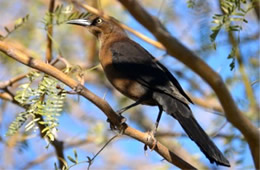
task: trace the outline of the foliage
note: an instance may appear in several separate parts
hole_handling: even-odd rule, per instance
[[[58,5],[55,9],[53,13],[47,12],[44,17],[43,20],[43,22],[45,26],[45,28],[47,28],[53,24],[52,21],[54,21],[54,25],[59,25],[64,23],[68,21],[74,19],[85,18],[90,14],[86,12],[73,11],[73,7],[71,6],[64,7],[63,5]]]
[[[29,14],[28,14],[24,17],[20,18],[15,21],[15,23],[14,28],[10,30],[9,28],[5,26],[4,28],[7,33],[5,36],[4,36],[0,34],[0,41],[3,41],[5,39],[12,33],[25,24],[29,19]]]
[[[195,4],[195,0],[187,0],[187,3],[186,1],[188,8],[194,8]]]
[[[221,9],[223,12],[223,14],[215,14],[213,17],[213,21],[211,22],[215,24],[215,26],[211,27],[212,33],[210,36],[210,38],[213,43],[213,46],[216,50],[216,45],[215,41],[217,36],[222,28],[225,27],[228,32],[238,32],[238,43],[240,39],[240,34],[239,34],[243,27],[242,28],[242,23],[248,23],[248,22],[245,18],[247,13],[253,8],[253,2],[248,2],[245,0],[221,0]],[[230,65],[230,69],[233,70],[235,66],[235,59],[236,51],[238,47],[237,46],[233,46],[231,51],[229,55],[228,54],[228,59],[232,59],[232,61]],[[244,8],[241,6],[244,6],[242,4],[247,5],[249,6]],[[247,4],[250,3],[249,5]]]
[[[28,131],[34,127],[38,123],[45,126],[45,127],[41,132],[52,141],[54,138],[54,131],[56,131],[58,124],[58,117],[59,117],[63,107],[66,94],[61,92],[60,88],[65,86],[59,82],[55,79],[45,74],[43,75],[37,72],[31,72],[28,76],[29,82],[20,85],[21,90],[17,91],[15,99],[21,105],[27,109],[23,112],[19,113],[15,120],[11,124],[6,135],[10,136],[16,133],[23,124],[28,120],[29,120],[25,127],[25,131]],[[37,88],[33,88],[32,83],[38,78],[42,78]]]
[[[221,8],[223,12],[223,14],[216,14],[213,16],[213,20],[212,23],[216,24],[215,26],[211,28],[212,32],[212,33],[210,36],[212,42],[214,42],[215,41],[218,34],[223,27],[224,25],[228,32],[229,31],[241,31],[242,29],[242,25],[241,27],[242,22],[248,23],[246,22],[248,22],[245,18],[246,14],[254,7],[252,5],[248,7],[246,8],[248,9],[243,9],[240,4],[241,2],[246,3],[246,1],[234,0],[222,0],[221,3]]]
[[[10,125],[7,133],[5,134],[8,136],[15,134],[23,125],[26,121],[30,119],[30,120],[25,126],[25,131],[31,130],[38,123],[45,126],[45,127],[41,132],[52,141],[54,140],[54,133],[57,129],[58,123],[58,117],[62,110],[64,102],[65,97],[65,93],[62,93],[61,90],[64,85],[60,83],[55,79],[45,74],[43,75],[37,72],[32,72],[27,76],[30,81],[19,86],[22,89],[16,92],[15,100],[21,105],[27,109],[23,112],[19,113],[14,121]],[[73,8],[70,6],[65,7],[62,5],[58,5],[55,9],[53,13],[47,12],[43,19],[43,23],[45,24],[45,29],[47,29],[54,21],[54,25],[59,25],[64,23],[69,20],[79,18],[83,18],[87,17],[90,13],[76,11],[72,12]],[[4,36],[0,35],[0,40],[3,40],[29,20],[29,15],[24,16],[26,17],[21,18],[16,21],[13,29],[11,30],[4,26],[4,28],[8,34]],[[33,82],[38,78],[43,78],[36,89],[32,87]]]

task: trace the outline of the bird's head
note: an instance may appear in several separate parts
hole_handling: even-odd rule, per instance
[[[67,24],[72,24],[81,26],[85,27],[93,34],[97,37],[99,38],[105,36],[103,35],[108,35],[115,32],[120,33],[120,32],[124,34],[125,34],[124,30],[116,23],[111,20],[108,20],[103,18],[99,16],[93,15],[91,15],[86,18],[82,19],[76,19],[68,21],[67,20]]]

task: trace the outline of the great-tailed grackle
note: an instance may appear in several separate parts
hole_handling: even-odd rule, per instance
[[[164,111],[179,121],[181,125],[190,138],[195,142],[210,161],[212,163],[216,163],[217,165],[230,166],[229,161],[224,157],[220,151],[203,130],[195,119],[188,104],[192,102],[173,75],[147,51],[137,43],[128,38],[127,34],[125,32],[117,23],[112,20],[107,20],[95,15],[91,15],[84,19],[78,19],[69,21],[66,23],[79,25],[85,27],[98,38],[100,44],[99,59],[106,75],[108,79],[116,89],[128,97],[137,102],[121,110],[120,113],[136,105],[141,104],[156,106],[158,106],[160,111],[157,120],[157,127],[159,122],[162,111]]]

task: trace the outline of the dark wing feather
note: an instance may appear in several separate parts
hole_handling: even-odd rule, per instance
[[[153,90],[163,92],[173,97],[178,99],[187,104],[188,104],[188,101],[192,103],[191,99],[187,96],[182,88],[178,82],[168,70],[160,63],[148,52],[138,44],[133,41],[126,39],[126,40],[113,43],[110,49],[112,53],[113,57],[112,62],[114,67],[120,72],[126,74],[130,78],[137,81],[141,84]]]
[[[170,73],[166,67],[159,62],[156,62],[164,71],[167,75],[167,76],[171,81],[177,88],[182,95],[191,103],[193,104],[193,103],[192,101],[184,91],[179,83],[175,77]]]

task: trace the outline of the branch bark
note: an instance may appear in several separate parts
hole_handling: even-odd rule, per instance
[[[49,13],[50,21],[49,25],[47,29],[47,41],[46,56],[46,60],[47,62],[51,62],[52,58],[52,42],[51,38],[53,34],[53,25],[52,27],[53,19],[52,14],[54,10],[55,4],[55,0],[50,0],[49,7]]]
[[[96,105],[99,109],[103,111],[108,118],[112,124],[118,127],[118,129],[122,129],[123,133],[128,136],[133,138],[147,145],[151,148],[154,146],[153,142],[146,140],[150,137],[148,133],[144,133],[133,128],[129,126],[125,123],[121,124],[121,117],[114,112],[114,111],[106,101],[100,98],[87,89],[79,83],[65,74],[61,71],[54,67],[40,60],[29,57],[24,54],[20,51],[16,49],[11,47],[6,43],[0,41],[0,51],[4,53],[19,62],[30,67],[45,73],[57,79],[73,89],[78,89],[78,93],[82,96]],[[157,153],[161,155],[164,159],[182,169],[196,169],[191,165],[185,161],[176,153],[171,152],[170,150],[159,142],[158,141],[154,149]]]
[[[258,1],[256,1],[253,3],[254,7],[255,13],[257,17],[258,20],[260,20],[260,2]]]
[[[260,138],[258,129],[250,122],[248,118],[244,116],[242,112],[239,110],[234,101],[226,86],[218,73],[217,73],[211,68],[200,58],[187,48],[167,31],[167,30],[156,17],[151,16],[136,0],[118,0],[130,13],[133,17],[152,33],[156,37],[159,42],[163,44],[169,55],[173,56],[190,68],[195,72],[211,86],[215,92],[218,97],[225,112],[225,114],[229,122],[239,130],[245,137],[249,145],[254,161],[255,166],[258,170],[260,167],[259,157],[260,143]]]

